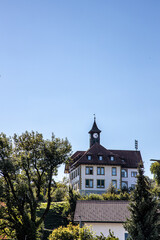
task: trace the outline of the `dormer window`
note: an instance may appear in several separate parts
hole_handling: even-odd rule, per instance
[[[87,157],[88,160],[91,160],[92,158],[91,154],[90,156],[89,154]]]
[[[113,161],[115,160],[114,156],[110,156],[110,160]]]
[[[103,160],[103,156],[101,155],[100,154],[98,158],[100,159],[98,160]]]

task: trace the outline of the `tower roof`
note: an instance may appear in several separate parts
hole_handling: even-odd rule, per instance
[[[89,132],[90,133],[100,133],[102,131],[98,129],[96,122],[96,118],[94,116],[94,122],[92,128]]]

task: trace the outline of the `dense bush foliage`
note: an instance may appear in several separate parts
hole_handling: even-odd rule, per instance
[[[108,192],[103,194],[102,195],[98,194],[91,193],[91,194],[83,196],[80,196],[76,199],[85,200],[129,200],[130,198],[130,194],[126,192],[122,193],[124,192],[116,193],[117,194]]]
[[[50,240],[120,240],[114,236],[113,233],[110,232],[108,237],[106,237],[102,234],[99,236],[95,236],[95,235],[91,229],[87,227],[79,228],[79,224],[78,226],[75,226],[70,223],[67,227],[62,227],[62,226],[57,229],[53,230],[52,234],[50,234],[49,239]]]

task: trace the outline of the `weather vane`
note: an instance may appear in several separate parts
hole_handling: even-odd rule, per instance
[[[96,115],[94,114],[93,113],[94,117],[94,122],[96,119]]]

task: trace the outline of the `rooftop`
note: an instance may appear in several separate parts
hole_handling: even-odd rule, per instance
[[[80,221],[80,218],[82,222],[103,222],[118,223],[122,223],[126,221],[127,220],[125,219],[130,217],[130,213],[128,208],[129,204],[129,202],[127,201],[110,201],[90,200],[86,200],[88,201],[82,200],[78,200],[80,201],[77,201],[75,213],[74,218],[75,223]]]

